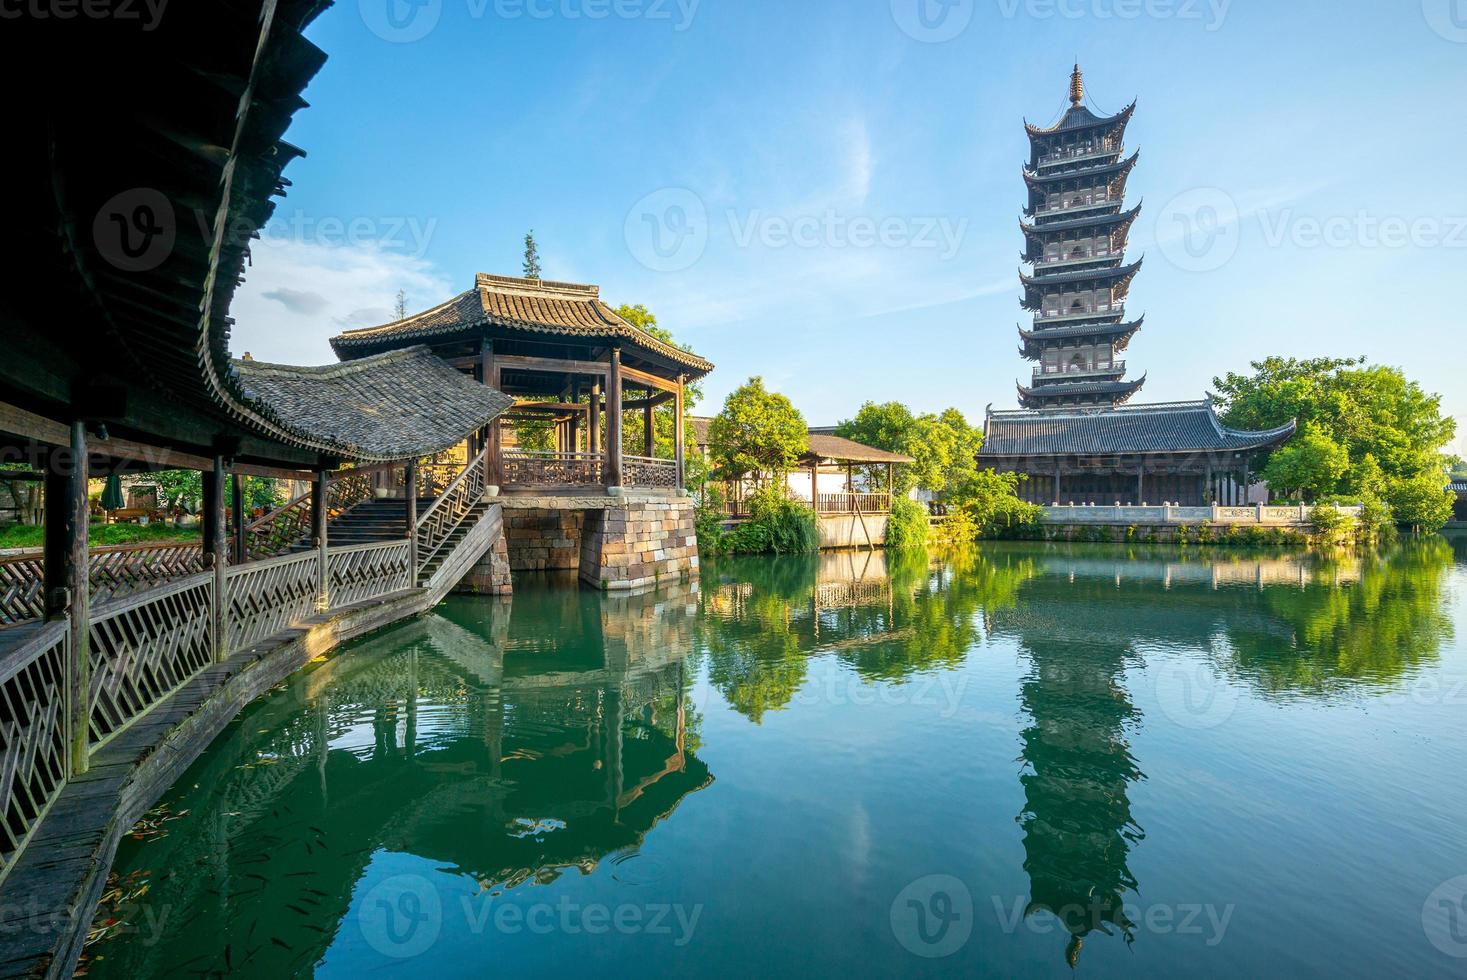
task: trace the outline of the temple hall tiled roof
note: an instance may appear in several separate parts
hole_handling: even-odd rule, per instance
[[[1111,409],[1060,409],[989,413],[981,457],[1022,457],[1068,455],[1106,456],[1172,453],[1250,451],[1281,443],[1295,432],[1295,423],[1262,432],[1248,432],[1227,428],[1218,418],[1211,402],[1205,401],[1127,406]]]
[[[616,339],[682,367],[695,379],[713,370],[712,362],[659,340],[625,320],[600,299],[598,286],[480,274],[476,277],[475,287],[432,309],[387,324],[344,332],[330,341],[338,356],[346,359],[403,345],[458,335],[489,327],[551,335]]]
[[[513,403],[512,398],[457,371],[425,347],[417,346],[333,365],[310,367],[277,365],[248,360],[233,362],[237,381],[254,408],[313,448],[356,459],[383,461],[430,455],[456,445],[468,434],[497,417]]]
[[[1467,481],[1454,481],[1449,484],[1449,490],[1460,495],[1467,495]]]

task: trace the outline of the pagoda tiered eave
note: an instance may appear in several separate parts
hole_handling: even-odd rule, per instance
[[[1088,381],[1041,385],[1028,387],[1016,382],[1020,404],[1027,409],[1049,407],[1075,407],[1103,399],[1111,405],[1120,405],[1130,400],[1144,386],[1146,379],[1145,375],[1135,381]]]
[[[1033,360],[1041,356],[1044,350],[1076,345],[1079,341],[1110,342],[1117,353],[1125,351],[1134,335],[1143,328],[1144,316],[1132,321],[1045,328],[1039,325],[1034,329],[1019,328],[1020,337],[1023,342],[1021,353],[1025,358]]]
[[[1042,173],[1033,168],[1027,166],[1022,169],[1024,179],[1031,189],[1041,186],[1069,180],[1109,176],[1126,177],[1135,167],[1139,159],[1139,149],[1128,158],[1107,164],[1094,165],[1050,173]],[[1057,161],[1043,166],[1052,167],[1061,165],[1064,161]],[[1121,151],[1117,150],[1114,154],[1118,156]]]
[[[1066,133],[1072,133],[1086,130],[1125,127],[1134,113],[1137,103],[1134,101],[1114,116],[1097,116],[1085,106],[1074,106],[1067,110],[1057,123],[1049,127],[1039,127],[1025,121],[1024,126],[1031,140]]]

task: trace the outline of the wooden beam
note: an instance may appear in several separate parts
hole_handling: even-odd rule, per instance
[[[677,382],[646,372],[624,366],[621,369],[624,380],[631,380],[667,392],[676,392]]]
[[[603,377],[610,373],[607,364],[597,361],[583,361],[571,359],[538,357],[525,355],[498,354],[495,358],[500,370],[522,370],[546,373],[565,373]]]

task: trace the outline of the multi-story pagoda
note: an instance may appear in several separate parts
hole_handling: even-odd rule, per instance
[[[1018,385],[1021,411],[988,411],[980,465],[1025,475],[1018,495],[1037,504],[1241,504],[1254,500],[1253,461],[1284,442],[1294,433],[1294,424],[1263,432],[1240,431],[1224,425],[1210,399],[1162,404],[1127,404],[1146,380],[1127,381],[1125,362],[1118,359],[1142,324],[1125,316],[1125,301],[1140,264],[1125,261],[1128,234],[1141,208],[1125,209],[1125,187],[1138,155],[1125,153],[1124,136],[1135,102],[1115,116],[1101,117],[1086,107],[1083,78],[1077,65],[1070,79],[1070,104],[1057,123],[1045,129],[1025,124],[1032,152],[1024,173],[1030,196],[1021,225],[1026,243],[1022,257],[1034,270],[1021,276],[1024,308],[1034,312],[1033,328],[1020,330],[1022,355],[1037,363],[1031,385]]]
[[[1021,305],[1034,314],[1032,330],[1020,328],[1022,356],[1036,363],[1031,386],[1018,385],[1020,403],[1027,408],[1071,406],[1117,406],[1132,398],[1146,380],[1126,381],[1126,362],[1118,358],[1141,325],[1141,320],[1126,321],[1125,300],[1141,262],[1127,263],[1125,254],[1129,232],[1141,208],[1124,209],[1126,183],[1139,154],[1125,155],[1124,136],[1135,102],[1116,115],[1102,118],[1086,107],[1083,77],[1077,64],[1070,80],[1070,108],[1048,129],[1025,124],[1032,150],[1023,174],[1029,193],[1021,227],[1026,243],[1022,258],[1034,271],[1020,274],[1024,295]]]

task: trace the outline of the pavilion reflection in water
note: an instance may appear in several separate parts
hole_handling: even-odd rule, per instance
[[[549,883],[570,869],[589,875],[605,860],[625,861],[683,799],[714,781],[696,753],[698,716],[689,699],[686,665],[696,594],[682,586],[646,596],[605,598],[569,590],[545,590],[491,607],[480,599],[456,605],[354,647],[286,685],[243,715],[232,733],[185,776],[169,806],[206,815],[147,845],[139,857],[154,867],[198,867],[200,873],[154,881],[144,905],[188,910],[188,925],[172,922],[164,944],[108,943],[108,968],[171,970],[193,954],[187,937],[201,930],[219,937],[209,948],[254,954],[253,970],[287,973],[317,962],[332,943],[367,867],[386,854],[412,855],[430,861],[445,875],[466,875],[491,895],[527,882]],[[542,629],[516,629],[515,608],[539,625],[558,612],[561,635],[547,639]],[[127,910],[130,921],[148,922],[146,908]],[[199,971],[228,965],[193,962]]]

